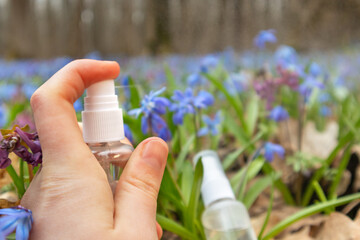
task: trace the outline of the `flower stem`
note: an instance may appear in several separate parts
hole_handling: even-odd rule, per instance
[[[31,184],[31,180],[32,181],[34,177],[33,170],[33,166],[30,164],[28,164],[28,169],[29,177],[29,181]]]

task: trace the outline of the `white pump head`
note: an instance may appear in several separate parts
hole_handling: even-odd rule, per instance
[[[201,188],[201,192],[203,200],[205,207],[206,207],[215,201],[226,198],[235,199],[235,197],[229,181],[226,176],[223,169],[218,156],[215,151],[205,150],[198,153],[194,158],[194,164],[196,164],[201,157],[203,167],[203,171],[204,171],[202,184]]]
[[[124,131],[122,111],[119,107],[118,98],[115,92],[114,80],[106,80],[92,84],[87,90],[87,95],[84,100],[85,104],[82,114],[83,128],[83,137],[86,143],[96,143],[103,142],[118,141],[124,138]]]

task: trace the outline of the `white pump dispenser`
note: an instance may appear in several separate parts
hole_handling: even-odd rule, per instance
[[[203,179],[201,188],[201,192],[204,204],[206,208],[202,215],[202,222],[204,227],[207,240],[257,240],[256,236],[251,226],[251,222],[246,208],[242,203],[236,200],[229,181],[228,180],[221,165],[220,160],[216,152],[210,150],[206,150],[198,153],[194,158],[194,163],[195,165],[200,158],[203,165]]]
[[[124,131],[122,110],[119,106],[118,98],[115,92],[114,80],[105,80],[91,85],[87,90],[87,95],[84,100],[85,102],[84,111],[82,112],[83,130],[83,135],[85,142],[90,143],[117,141],[124,139]]]
[[[104,170],[107,176],[111,188],[114,194],[116,188],[117,182],[122,170],[125,166],[133,151],[133,147],[120,141],[124,139],[124,129],[122,111],[119,107],[118,98],[115,92],[114,80],[106,80],[92,84],[87,90],[87,95],[84,100],[85,104],[82,114],[83,128],[83,136],[84,140],[88,145]]]

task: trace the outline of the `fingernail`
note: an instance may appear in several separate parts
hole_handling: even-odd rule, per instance
[[[164,143],[160,140],[154,139],[146,143],[142,152],[142,158],[146,161],[154,165],[154,167],[161,168],[162,168],[164,164],[164,160],[165,158],[166,160],[168,151],[167,148]]]

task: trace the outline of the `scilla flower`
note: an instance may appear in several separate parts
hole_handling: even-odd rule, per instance
[[[284,148],[280,145],[271,143],[270,142],[266,142],[264,146],[264,154],[263,154],[266,160],[266,161],[271,162],[273,161],[275,154],[279,156],[282,160],[284,158],[285,152]]]
[[[137,117],[142,114],[141,123],[141,129],[144,134],[147,134],[151,128],[150,133],[155,133],[164,140],[166,141],[171,139],[171,135],[167,125],[163,119],[159,115],[165,114],[166,108],[170,106],[170,101],[163,97],[158,96],[165,91],[165,87],[155,92],[151,91],[148,96],[147,94],[141,102],[141,107],[133,110],[129,111],[128,115],[134,115]]]
[[[218,58],[213,55],[207,55],[209,56],[205,56],[201,61],[200,69],[202,73],[207,73],[212,69],[216,67],[219,63],[219,62]]]
[[[284,108],[281,106],[275,106],[271,111],[269,115],[269,118],[277,122],[283,121],[288,119],[289,117],[289,115],[285,108]]]
[[[205,123],[205,127],[201,128],[198,132],[197,135],[200,136],[204,136],[209,134],[213,136],[217,135],[218,133],[218,128],[221,122],[221,117],[220,112],[217,112],[214,118],[213,119],[208,116],[204,115],[203,118],[203,122]]]
[[[174,91],[174,95],[172,96],[172,100],[175,102],[170,105],[170,111],[174,112],[173,119],[174,123],[178,125],[184,124],[183,123],[183,119],[186,114],[194,114],[196,113],[196,109],[202,109],[207,107],[213,104],[214,102],[214,97],[209,93],[205,91],[199,91],[198,95],[194,95],[192,90],[193,89],[189,88],[182,92],[178,90]]]
[[[254,39],[254,44],[257,48],[261,49],[265,49],[265,46],[267,42],[271,43],[275,43],[277,40],[276,36],[275,35],[275,30],[271,29],[267,30],[264,30],[260,31],[256,37]]]
[[[1,240],[16,230],[16,240],[27,240],[29,237],[29,232],[30,232],[33,221],[32,214],[31,210],[26,209],[20,206],[13,208],[0,209],[0,215],[2,215],[0,218],[0,238]]]

